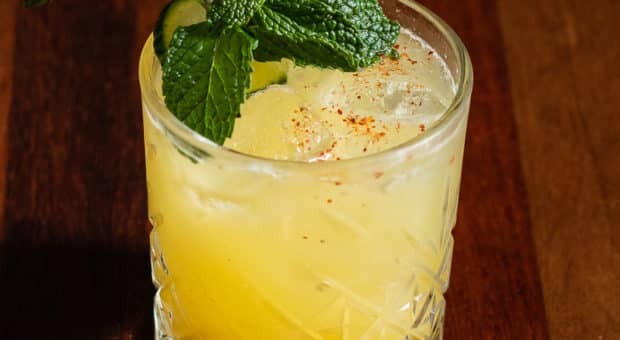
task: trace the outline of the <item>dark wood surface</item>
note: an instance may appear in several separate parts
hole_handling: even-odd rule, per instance
[[[476,77],[464,167],[451,286],[449,291],[445,339],[620,339],[620,251],[617,232],[620,217],[620,121],[615,114],[620,105],[617,63],[620,58],[620,24],[614,19],[620,10],[617,0],[581,2],[575,0],[467,1],[429,0],[424,2],[453,26],[470,49]],[[102,1],[58,0],[47,8],[24,10],[13,0],[0,2],[0,285],[2,296],[0,312],[0,339],[152,339],[151,301],[153,293],[149,273],[144,168],[137,66],[139,52],[164,1]]]

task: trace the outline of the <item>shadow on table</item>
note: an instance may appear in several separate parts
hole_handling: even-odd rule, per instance
[[[120,249],[97,243],[32,246],[26,246],[9,242],[0,245],[0,339],[109,339],[130,340],[153,339],[152,324],[152,298],[154,291],[150,279],[147,249],[134,250]]]

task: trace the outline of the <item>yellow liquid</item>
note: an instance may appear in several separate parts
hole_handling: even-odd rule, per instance
[[[410,34],[402,33],[398,43],[402,57],[397,61],[388,60],[356,75],[332,70],[290,68],[288,85],[273,86],[246,101],[232,137],[225,146],[265,158],[315,162],[322,160],[330,162],[311,164],[272,163],[214,156],[192,161],[165,135],[146,108],[144,116],[150,215],[154,228],[151,235],[153,276],[159,289],[156,302],[158,336],[179,339],[288,339],[435,339],[440,336],[444,309],[443,291],[447,288],[452,249],[451,230],[455,221],[465,130],[465,118],[443,135],[412,151],[406,148],[373,162],[351,163],[336,161],[367,155],[391,148],[429,129],[454,96],[452,83],[440,59],[431,54],[429,48]]]

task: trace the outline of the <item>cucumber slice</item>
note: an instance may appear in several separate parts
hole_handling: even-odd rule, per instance
[[[179,26],[187,26],[206,21],[207,6],[212,2],[208,0],[173,0],[163,9],[155,26],[154,33],[154,48],[157,56],[163,65],[166,52],[172,39],[174,33]],[[253,72],[251,78],[251,85],[247,93],[252,94],[274,84],[281,84],[286,83],[288,71],[292,65],[291,61],[283,59],[281,62],[264,62],[252,61]]]
[[[278,62],[263,62],[253,61],[252,64],[253,71],[251,75],[251,85],[248,91],[249,94],[259,91],[273,84],[283,84],[287,82],[287,77],[289,69],[293,64],[291,60],[283,59]]]
[[[189,26],[206,20],[206,5],[204,0],[172,0],[162,11],[155,26],[154,33],[154,48],[156,53],[162,64],[167,50],[175,30],[180,26]]]

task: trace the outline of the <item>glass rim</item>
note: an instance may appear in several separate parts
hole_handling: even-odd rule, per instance
[[[228,157],[234,160],[272,165],[280,165],[310,167],[316,167],[319,163],[322,168],[326,167],[357,166],[382,160],[392,155],[411,152],[421,147],[429,140],[438,134],[450,128],[452,122],[467,114],[467,110],[462,110],[463,106],[468,105],[473,89],[473,68],[468,51],[459,37],[447,23],[428,8],[414,1],[408,0],[397,0],[420,14],[436,28],[448,42],[456,57],[459,70],[459,79],[455,79],[456,93],[451,103],[431,127],[427,127],[426,131],[400,144],[384,150],[359,157],[333,161],[312,162],[292,160],[280,160],[243,153],[218,144],[199,134],[187,126],[170,112],[155,88],[153,79],[152,62],[160,63],[155,55],[152,43],[152,34],[147,40],[142,50],[139,63],[139,77],[143,106],[147,108],[147,113],[157,117],[156,127],[165,129],[177,138],[208,155],[220,157]],[[146,66],[152,69],[145,70]]]

